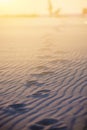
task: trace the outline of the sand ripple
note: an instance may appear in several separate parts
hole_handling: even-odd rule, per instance
[[[58,48],[57,42],[63,40],[59,38],[55,38],[60,36],[58,31],[58,36],[57,35],[57,31],[54,27],[54,32],[48,32],[42,35],[39,40],[41,41],[42,47],[38,49],[38,51],[36,55],[36,60],[24,59],[26,60],[23,59],[19,61],[15,59],[12,60],[10,56],[10,60],[4,60],[3,64],[0,64],[0,120],[0,130],[20,130],[18,129],[25,130],[87,130],[87,59],[84,53],[82,53],[79,51],[75,50],[61,49]]]

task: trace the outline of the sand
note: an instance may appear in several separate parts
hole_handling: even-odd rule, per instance
[[[20,18],[14,19],[6,18],[0,18],[0,79],[0,130],[87,130],[87,23],[86,25],[87,18],[52,18],[48,19],[48,18],[43,19],[38,18],[32,19],[25,18],[25,19]]]

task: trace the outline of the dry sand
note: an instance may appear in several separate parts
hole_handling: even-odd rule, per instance
[[[17,19],[10,19],[0,18],[0,130],[87,130],[87,23],[87,18],[62,18],[58,19],[54,18],[48,19]]]

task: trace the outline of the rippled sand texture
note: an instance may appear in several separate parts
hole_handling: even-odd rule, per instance
[[[87,130],[87,26],[84,21],[87,19],[80,19],[82,18],[74,19],[69,18],[61,19],[10,19],[0,19],[0,130]]]

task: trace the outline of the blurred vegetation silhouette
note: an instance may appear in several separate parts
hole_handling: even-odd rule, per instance
[[[43,14],[35,13],[37,12],[30,14],[32,13],[28,14],[8,14],[0,15],[0,17],[20,17],[18,18],[23,17],[28,17],[32,18],[41,17],[55,17],[64,16],[62,17],[70,16],[74,16],[72,14],[68,15],[70,14],[63,14],[61,13],[62,11],[61,12],[62,8],[58,8],[56,9],[54,8],[52,0],[47,0],[47,9],[48,13],[47,14]],[[87,16],[87,8],[82,8],[81,14],[79,15],[78,16]],[[76,14],[75,15],[77,16]]]
[[[84,8],[83,11],[83,15],[87,15],[87,8]]]
[[[53,8],[52,1],[50,0],[48,0],[48,6],[49,16],[59,16],[60,10],[61,9],[57,9],[57,10],[53,12]]]
[[[49,15],[52,16],[53,7],[52,4],[51,0],[48,0],[48,7]]]

